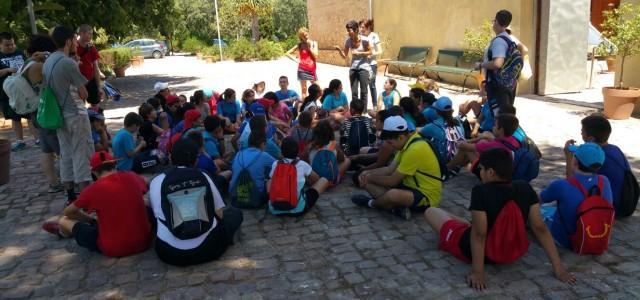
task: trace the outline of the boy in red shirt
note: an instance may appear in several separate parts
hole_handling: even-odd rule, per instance
[[[151,228],[143,196],[148,190],[148,185],[143,178],[132,172],[117,172],[114,158],[107,151],[95,152],[91,159],[91,169],[98,180],[80,193],[77,200],[65,208],[63,215],[56,221],[45,222],[42,226],[44,230],[63,238],[74,237],[78,245],[111,257],[122,257],[142,252],[149,248],[152,239]],[[97,214],[97,219],[89,214],[94,212]]]

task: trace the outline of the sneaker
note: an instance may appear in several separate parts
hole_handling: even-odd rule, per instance
[[[369,202],[373,199],[372,198],[366,195],[359,194],[361,195],[355,195],[351,197],[351,201],[356,205],[370,208]]]
[[[408,207],[396,207],[392,209],[392,213],[397,216],[403,219],[408,221],[411,217],[411,213]]]
[[[42,224],[42,229],[48,232],[61,238],[63,238],[62,234],[60,232],[60,227],[58,222],[56,221],[48,221]]]
[[[38,139],[36,139],[34,143],[34,146],[39,147],[40,145],[40,140]]]
[[[64,191],[64,186],[61,184],[50,185],[52,184],[49,185],[48,193],[58,193]]]
[[[17,141],[12,145],[11,150],[15,152],[22,150],[26,148],[26,143],[23,141]]]

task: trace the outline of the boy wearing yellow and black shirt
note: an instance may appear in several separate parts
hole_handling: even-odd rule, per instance
[[[385,120],[381,137],[386,142],[398,151],[394,160],[389,166],[362,172],[359,178],[360,186],[366,190],[370,195],[354,195],[351,200],[357,205],[388,210],[405,219],[409,219],[411,210],[422,212],[431,206],[437,207],[440,202],[442,189],[441,172],[436,155],[427,142],[421,139],[418,134],[410,135],[407,123],[401,116],[393,116]]]

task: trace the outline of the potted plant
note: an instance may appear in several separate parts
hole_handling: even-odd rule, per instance
[[[636,102],[640,95],[640,89],[625,86],[623,80],[624,76],[624,65],[627,57],[640,54],[640,6],[629,4],[622,4],[618,9],[611,9],[603,12],[604,17],[604,21],[602,25],[603,31],[603,35],[613,43],[618,48],[618,56],[620,60],[618,79],[614,87],[603,87],[604,107],[604,113],[607,118],[614,119],[626,119],[630,117]]]
[[[596,48],[595,51],[595,55],[598,60],[602,60],[606,61],[607,67],[608,72],[615,72],[615,66],[617,53],[617,49],[614,45],[609,42],[602,41]]]
[[[114,64],[113,69],[116,77],[125,77],[125,70],[131,65],[132,52],[131,48],[124,47],[114,48]]]

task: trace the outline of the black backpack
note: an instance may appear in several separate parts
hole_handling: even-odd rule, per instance
[[[359,154],[360,148],[365,147],[371,146],[372,140],[371,142],[370,128],[368,123],[366,119],[362,118],[357,118],[352,121],[349,133],[348,140],[346,141],[345,148],[347,156]],[[375,136],[372,137],[375,139]]]
[[[165,216],[165,220],[160,220],[176,238],[183,240],[195,238],[209,231],[216,221],[215,207],[211,188],[205,175],[200,170],[193,168],[175,168],[164,174],[167,174],[161,185],[161,207]]]
[[[637,206],[640,195],[640,186],[635,176],[631,170],[622,164],[611,157],[606,155],[606,160],[610,160],[615,162],[621,169],[624,169],[624,175],[622,185],[622,189],[620,198],[615,208],[616,212],[616,217],[626,217],[630,216],[634,213]]]

